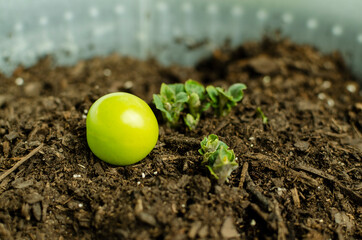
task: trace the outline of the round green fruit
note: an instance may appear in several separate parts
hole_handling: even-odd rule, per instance
[[[149,154],[156,144],[158,137],[159,131],[157,119],[148,104],[138,97],[128,93],[118,92],[105,95],[97,100],[90,108],[87,116],[86,125],[87,142],[92,152],[100,159],[110,164],[123,166],[133,164],[143,159]]]

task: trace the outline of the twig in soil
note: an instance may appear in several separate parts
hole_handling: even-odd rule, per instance
[[[262,205],[262,206],[265,210],[269,212],[273,209],[272,206],[271,202],[269,201],[267,197],[265,197],[258,189],[257,191],[257,187],[251,178],[248,172],[246,172],[246,188],[251,194],[255,196]]]
[[[299,197],[297,188],[292,188],[294,189],[291,189],[292,198],[294,203],[297,208],[300,208],[300,199]]]
[[[72,196],[70,197],[65,201],[61,204],[64,205],[71,201],[75,196]]]
[[[280,163],[271,159],[272,158],[263,154],[257,153],[256,154],[250,155],[244,155],[244,157],[247,157],[259,161],[253,161],[252,164],[255,165],[261,165],[264,167],[274,171],[278,171],[283,170],[288,172],[289,173],[294,176],[294,178],[302,180],[302,182],[308,185],[314,187],[316,187],[320,184],[316,180],[310,177],[306,174],[305,173],[296,171],[292,169],[287,166],[283,165]]]
[[[245,171],[246,189],[255,197],[256,197],[261,204],[265,211],[272,213],[270,214],[264,213],[258,206],[254,204],[250,204],[253,210],[265,220],[273,230],[278,232],[278,240],[285,240],[289,234],[288,230],[280,213],[279,204],[276,199],[273,199],[273,202],[258,190],[257,187],[251,178],[247,170],[247,165],[244,164],[242,173],[245,165],[246,170]],[[277,222],[271,221],[270,217],[274,217]]]
[[[262,211],[258,205],[253,203],[250,203],[250,206],[252,210],[268,224],[273,231],[277,231],[277,225],[272,221],[268,221],[270,220],[269,218],[269,214]]]
[[[42,148],[44,144],[42,142],[38,147],[34,149],[27,155],[21,158],[21,160],[19,161],[12,167],[3,173],[0,177],[0,182],[4,179],[26,161],[34,155]]]
[[[273,231],[277,232],[278,236],[277,239],[280,240],[286,240],[288,235],[289,235],[289,232],[287,228],[281,215],[279,207],[279,203],[274,199],[273,204],[273,212],[269,214],[262,211],[259,206],[253,203],[249,203],[251,208],[258,216],[262,218],[265,222]]]
[[[248,165],[249,166],[248,162],[245,162],[243,165],[240,177],[239,186],[239,188],[243,188],[243,187],[245,180],[248,169]]]
[[[50,186],[49,182],[47,182],[44,189],[43,193],[44,199],[42,202],[42,212],[41,217],[42,215],[42,221],[45,222],[46,220],[47,210],[49,206],[50,198]]]
[[[286,240],[289,233],[287,228],[281,215],[278,201],[275,199],[273,199],[274,208],[274,212],[276,216],[277,221],[278,235],[278,240]]]
[[[304,171],[308,173],[311,173],[318,176],[331,181],[337,181],[337,179],[333,176],[323,171],[317,169],[310,166],[299,164],[294,168],[296,169]]]
[[[359,194],[355,192],[351,189],[345,186],[340,182],[333,176],[320,170],[314,168],[310,166],[307,166],[300,164],[295,167],[296,169],[304,171],[308,173],[311,173],[325,179],[330,181],[337,185],[342,191],[346,194],[359,205],[362,205],[362,198]]]

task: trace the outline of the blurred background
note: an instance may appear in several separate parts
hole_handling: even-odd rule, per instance
[[[276,0],[272,1],[264,0],[182,0],[108,0],[104,1],[90,0],[34,0],[30,2],[25,0],[0,0],[0,71],[8,75],[20,64],[27,67],[35,64],[41,56],[51,55],[58,65],[71,65],[82,59],[98,56],[105,56],[115,52],[141,59],[154,57],[163,64],[167,65],[176,63],[190,66],[227,42],[232,46],[236,46],[246,41],[259,40],[264,36],[279,31],[283,35],[298,43],[308,43],[327,53],[336,50],[341,52],[347,64],[360,79],[362,75],[362,13],[362,1],[358,0],[341,1],[337,0]]]

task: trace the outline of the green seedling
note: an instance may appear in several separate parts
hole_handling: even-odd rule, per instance
[[[174,127],[178,126],[180,116],[182,116],[184,122],[190,130],[194,130],[199,122],[203,112],[207,111],[211,106],[216,112],[217,116],[225,116],[229,114],[231,110],[243,97],[243,92],[246,88],[246,85],[241,83],[233,84],[226,92],[223,88],[211,86],[206,88],[200,83],[190,79],[183,84],[169,84],[171,85],[163,84],[161,85],[160,94],[154,94],[153,97],[156,108],[162,112],[163,118],[167,120],[169,126]]]
[[[201,147],[198,152],[204,157],[202,163],[208,168],[211,174],[217,179],[219,183],[223,183],[228,180],[228,178],[231,174],[231,172],[237,168],[239,163],[235,162],[236,158],[233,150],[229,150],[229,147],[223,142],[219,140],[217,135],[211,134],[206,138],[206,136],[200,143]]]
[[[169,84],[169,85],[162,83],[160,91],[160,94],[153,94],[153,98],[156,108],[162,112],[163,118],[167,120],[168,124],[172,127],[177,126],[179,121],[180,115],[185,107],[185,103],[189,100],[183,84]]]
[[[209,97],[211,101],[211,105],[215,110],[217,115],[223,117],[228,115],[233,107],[240,101],[241,101],[244,95],[243,91],[247,88],[245,84],[240,83],[236,83],[229,87],[230,88],[226,91],[220,87],[208,86],[206,89],[208,96]]]
[[[195,81],[190,79],[190,80],[186,81],[185,84],[185,90],[188,96],[187,106],[188,106],[189,113],[184,117],[184,121],[185,123],[189,128],[191,130],[195,129],[199,122],[201,114],[208,109],[210,105],[209,103],[205,101],[206,97],[205,90],[204,86],[198,82]]]
[[[262,122],[263,124],[267,124],[268,123],[268,119],[263,112],[260,107],[257,107],[256,111],[260,116],[262,118]]]

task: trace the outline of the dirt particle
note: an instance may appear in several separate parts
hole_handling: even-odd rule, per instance
[[[264,55],[260,55],[250,60],[250,65],[256,72],[261,74],[264,75],[269,75],[274,73],[278,71],[279,67],[275,60],[270,58],[270,57]]]
[[[233,221],[232,217],[227,217],[224,222],[221,228],[221,235],[226,239],[232,238],[236,238],[239,237],[239,234],[236,229]]]
[[[252,219],[250,223],[250,226],[255,227],[256,226],[256,222],[255,219]]]
[[[10,150],[10,145],[8,141],[4,141],[3,144],[3,149],[4,157],[8,157]]]
[[[36,240],[46,240],[46,236],[45,233],[43,233],[37,230],[36,235]]]
[[[188,237],[192,239],[193,239],[197,236],[196,235],[202,224],[200,221],[195,221],[197,222],[192,223],[191,227],[188,233]]]
[[[13,239],[11,232],[7,229],[3,223],[0,223],[0,236],[2,239],[6,239],[11,240]]]
[[[99,207],[94,217],[94,221],[96,229],[97,228],[99,228],[104,219],[105,213],[104,207]]]
[[[41,206],[39,202],[38,202],[32,205],[32,211],[34,216],[37,221],[39,221],[43,218],[41,218],[42,214],[42,211]]]
[[[24,88],[25,95],[28,97],[35,97],[40,95],[42,88],[42,84],[39,82],[31,82],[27,84],[26,85]]]
[[[30,208],[29,204],[25,203],[22,205],[21,212],[22,216],[28,221],[30,220]]]
[[[11,141],[15,139],[19,136],[17,132],[13,131],[9,133],[10,134],[5,135],[5,138],[10,141]]]
[[[7,78],[0,74],[0,160],[3,165],[1,171],[11,168],[17,160],[8,157],[23,157],[42,142],[47,146],[0,183],[0,238],[41,238],[62,240],[75,238],[84,239],[223,239],[241,234],[234,239],[255,239],[278,238],[278,227],[272,212],[250,212],[250,202],[263,206],[245,184],[240,186],[242,163],[249,162],[246,170],[258,193],[277,201],[281,209],[280,219],[286,222],[297,218],[296,224],[288,224],[289,236],[311,239],[322,239],[342,236],[346,239],[359,239],[361,227],[358,221],[362,211],[352,196],[360,190],[360,178],[362,110],[360,88],[343,64],[341,57],[335,54],[325,56],[307,45],[300,46],[284,40],[246,44],[235,50],[220,50],[201,65],[189,68],[178,66],[161,66],[155,61],[141,61],[125,57],[105,57],[85,60],[72,67],[56,67],[45,59],[29,69],[19,68],[13,77]],[[88,149],[86,139],[86,123],[82,116],[95,100],[107,93],[110,89],[130,92],[146,100],[157,115],[160,128],[160,141],[148,156],[137,164],[125,167],[114,167],[100,161]],[[162,83],[180,83],[190,78],[205,84],[228,88],[233,83],[245,83],[248,87],[243,99],[226,118],[220,119],[207,112],[201,116],[199,127],[192,132],[182,125],[176,129],[169,128],[152,102],[152,94],[159,92]],[[235,151],[240,167],[230,178],[230,182],[220,186],[201,162],[202,158],[198,152],[202,138],[214,131]],[[310,173],[293,168],[303,163],[321,172],[325,172],[339,181],[339,185]],[[254,112],[258,106],[266,113],[270,121],[265,126]],[[13,83],[18,76],[27,79],[20,88]],[[25,95],[25,88],[29,84],[40,88]],[[356,83],[356,91],[352,94],[345,86]],[[10,141],[5,135],[11,133],[18,135]],[[334,107],[328,107],[328,99],[333,99]],[[325,69],[325,62],[331,62],[333,67]],[[339,210],[331,213],[331,207]]]
[[[24,180],[24,178],[19,178],[15,179],[12,183],[12,186],[17,189],[20,189],[28,187],[32,185],[33,185],[33,180],[29,179],[31,180]]]
[[[9,100],[10,102],[11,97],[8,95],[1,95],[0,93],[0,107],[1,107],[7,103]]]
[[[33,192],[28,194],[27,194],[24,199],[28,204],[33,204],[35,203],[43,200],[43,195],[42,197],[39,193],[35,192]]]
[[[142,199],[137,199],[135,209],[135,213],[138,214],[142,212],[143,210],[143,206]]]
[[[80,212],[76,212],[74,216],[75,216],[75,217],[78,221],[80,226],[83,227],[88,228],[90,227],[91,219],[91,214],[88,212],[82,209],[80,210],[78,211]]]
[[[305,111],[313,111],[318,110],[319,106],[316,104],[312,102],[306,100],[302,100],[297,103],[297,109],[302,112]]]
[[[207,225],[206,225],[202,227],[201,227],[198,232],[198,236],[201,238],[206,238],[209,233],[209,230]]]
[[[81,208],[83,206],[82,203],[76,200],[71,200],[67,203],[67,207],[72,210],[75,210]]]
[[[305,141],[298,141],[293,145],[300,151],[307,151],[310,145],[309,142]]]
[[[334,214],[335,223],[337,223],[339,225],[347,228],[347,231],[351,231],[354,226],[355,225],[353,220],[343,211],[342,212],[338,212]]]
[[[147,224],[152,226],[156,226],[157,222],[155,218],[151,215],[145,212],[140,212],[137,216],[139,220]]]
[[[97,161],[94,165],[94,169],[96,174],[101,175],[105,174],[104,173],[104,171],[100,163],[98,162]]]

